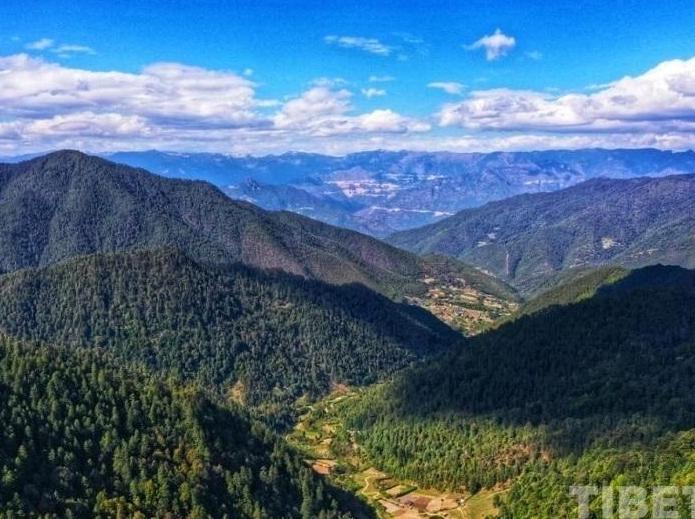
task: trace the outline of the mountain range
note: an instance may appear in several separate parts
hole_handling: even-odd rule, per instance
[[[422,258],[360,233],[331,226],[287,211],[269,212],[247,202],[232,200],[208,182],[164,178],[144,171],[72,151],[62,151],[15,164],[0,165],[0,273],[24,268],[45,266],[79,255],[150,248],[175,247],[199,262],[222,265],[239,262],[257,268],[278,270],[333,284],[359,283],[395,299],[408,299],[428,307],[432,280],[445,279],[450,292],[481,296],[494,314],[508,312],[513,291],[502,282],[456,262]],[[455,313],[469,316],[464,327],[490,319],[477,310],[469,315],[464,300]]]
[[[674,175],[661,178],[615,179],[594,179],[557,192],[521,195],[464,211],[434,224],[392,235],[388,242],[418,253],[442,253],[465,261],[510,282],[525,293],[537,291],[556,275],[569,270],[608,264],[615,264],[632,267],[661,263],[695,267],[695,175]]]
[[[385,151],[361,152],[340,157],[303,153],[291,153],[275,156],[253,157],[235,157],[217,154],[161,152],[157,151],[112,153],[107,158],[170,177],[208,180],[234,198],[248,201],[267,209],[292,211],[326,222],[382,237],[397,231],[414,228],[440,220],[461,210],[520,194],[553,191],[598,177],[621,178],[695,173],[695,153],[663,151],[654,149],[585,149],[553,151],[476,153]]]
[[[5,425],[0,441],[0,512],[19,517],[236,517],[254,519],[371,519],[381,513],[355,497],[356,481],[372,482],[383,503],[395,498],[388,491],[410,493],[415,486],[449,492],[465,501],[487,495],[485,508],[503,519],[572,517],[578,510],[566,490],[572,484],[685,484],[691,482],[695,418],[690,388],[695,370],[695,271],[656,262],[695,266],[695,175],[676,175],[676,165],[654,170],[670,156],[678,163],[690,154],[646,154],[631,165],[628,179],[593,178],[558,190],[521,194],[464,210],[435,223],[389,236],[389,242],[284,210],[270,210],[230,197],[208,181],[163,176],[74,151],[62,151],[0,166],[0,417]],[[272,194],[260,179],[244,180],[246,186],[267,196],[316,196],[295,185],[272,183]],[[303,431],[300,414],[331,409],[328,421]],[[313,436],[323,453],[318,457],[290,438]],[[283,155],[299,179],[305,162]],[[338,478],[318,478],[309,468],[333,469]],[[392,155],[379,152],[362,155],[383,158],[385,168]],[[376,467],[390,476],[373,480]]]

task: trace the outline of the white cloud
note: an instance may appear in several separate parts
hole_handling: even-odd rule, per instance
[[[344,80],[321,81],[300,95],[283,102],[273,99],[259,99],[256,95],[257,84],[246,77],[227,71],[213,70],[173,63],[155,63],[136,73],[90,71],[66,66],[24,54],[0,57],[0,104],[3,108],[3,118],[0,122],[0,151],[45,149],[71,147],[95,151],[152,148],[250,152],[265,149],[297,149],[334,137],[351,141],[361,135],[404,134],[430,130],[430,124],[384,109],[359,114],[351,104],[352,92],[340,86]],[[378,95],[379,89],[367,90],[369,95]],[[273,108],[276,113],[269,115],[268,110]]]
[[[340,116],[349,110],[351,93],[344,89],[336,91],[326,86],[316,86],[305,92],[300,96],[287,102],[273,119],[277,128],[299,128],[312,125],[331,117]]]
[[[439,89],[449,94],[454,95],[462,95],[464,87],[466,86],[458,82],[431,82],[426,85],[430,88]]]
[[[374,88],[364,88],[360,90],[362,91],[361,92],[366,98],[370,99],[374,97],[384,96],[387,94],[386,90],[382,89]]]
[[[314,79],[311,83],[312,86],[321,86],[331,88],[341,87],[347,85],[348,81],[343,78],[339,77],[321,77]]]
[[[254,112],[256,106],[254,84],[246,79],[226,71],[215,71],[173,63],[158,63],[147,67],[139,74],[116,72],[96,72],[66,67],[21,54],[7,57],[0,57],[0,101],[4,114],[20,117],[41,118],[60,114],[87,111],[143,116],[157,125],[168,126],[192,125],[202,127],[232,126],[247,124],[257,118]]]
[[[388,56],[393,52],[394,48],[379,41],[379,39],[354,36],[343,36],[329,35],[324,38],[324,40],[327,44],[334,45],[344,48],[358,49],[373,54],[383,56]]]
[[[359,115],[352,115],[353,108],[350,102],[352,95],[347,89],[335,90],[322,86],[316,86],[286,103],[273,119],[275,128],[282,130],[293,130],[301,134],[319,137],[366,133],[397,133],[429,131],[429,124],[396,113],[390,110],[379,110]]]
[[[93,55],[97,53],[91,47],[83,45],[69,44],[62,44],[49,50],[54,53],[61,57],[70,57],[77,54],[84,54]]]
[[[514,37],[506,35],[498,28],[493,34],[484,36],[472,44],[465,46],[466,49],[470,50],[485,49],[486,59],[489,61],[495,60],[506,55],[510,50],[514,48],[516,44],[516,40]]]
[[[48,149],[60,147],[70,147],[96,151],[121,148],[146,147],[188,147],[196,149],[207,144],[222,148],[237,134],[244,132],[253,133],[272,126],[272,121],[258,113],[278,102],[256,99],[255,84],[245,78],[226,71],[217,71],[171,63],[159,63],[148,66],[139,73],[97,72],[68,67],[22,54],[0,58],[0,104],[3,108],[3,118],[0,123],[0,149]]]
[[[41,38],[41,39],[28,43],[25,47],[30,50],[45,50],[51,47],[55,44],[54,40],[49,38]]]
[[[34,135],[44,137],[95,137],[99,138],[116,137],[141,137],[147,135],[154,135],[159,132],[149,125],[144,118],[137,116],[125,116],[118,114],[100,114],[92,112],[81,112],[63,115],[57,115],[47,119],[32,121],[23,129],[25,135]]]
[[[85,54],[92,55],[96,54],[94,49],[86,45],[70,44],[57,44],[52,38],[41,38],[41,39],[31,42],[25,45],[25,48],[29,50],[40,51],[48,51],[62,58],[68,58],[78,54]]]
[[[497,135],[489,134],[471,134],[459,136],[434,136],[430,134],[411,134],[388,136],[380,136],[379,148],[393,150],[472,152],[517,151],[598,148],[654,148],[676,150],[693,149],[695,145],[695,135],[675,132],[659,134],[652,133],[638,134],[583,134],[583,135],[530,133]],[[374,148],[373,140],[361,139],[343,143],[346,151],[357,151]]]
[[[428,150],[477,151],[596,147],[652,147],[678,149],[695,147],[695,59],[667,61],[638,76],[628,77],[575,93],[499,89],[474,91],[454,102],[443,105],[436,118],[439,124],[450,128],[431,131],[429,120],[398,113],[386,106],[366,113],[358,111],[353,103],[355,94],[365,95],[362,91],[350,92],[348,84],[334,80],[321,82],[290,98],[264,99],[258,95],[259,85],[241,74],[173,63],[155,63],[136,73],[89,71],[21,54],[0,58],[0,153],[9,154],[69,147],[93,151],[152,148],[262,154],[298,150],[337,154],[374,148]]]
[[[427,132],[432,128],[428,123],[411,118],[403,116],[389,109],[381,109],[354,118],[360,124],[356,127],[362,128],[368,132],[405,133],[414,132]]]
[[[539,61],[543,59],[543,55],[540,51],[536,50],[532,50],[534,51],[529,51],[525,53],[525,56],[530,59],[534,61]]]
[[[536,130],[579,133],[592,132],[626,132],[665,133],[675,131],[695,131],[695,58],[688,60],[675,60],[662,63],[642,75],[634,77],[625,77],[589,94],[577,93],[558,95],[543,92],[502,89],[474,91],[465,101],[445,105],[438,116],[442,126],[458,126],[470,129],[483,130],[524,131]]]
[[[392,76],[386,75],[378,76],[380,75],[371,75],[368,79],[369,82],[390,82],[395,80],[396,79]]]

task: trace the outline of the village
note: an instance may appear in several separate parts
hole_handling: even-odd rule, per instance
[[[334,484],[355,493],[373,508],[380,519],[424,519],[485,519],[496,515],[494,497],[505,493],[504,489],[484,490],[474,495],[464,492],[450,492],[420,488],[413,482],[399,480],[369,464],[362,449],[356,440],[354,432],[344,430],[337,408],[348,399],[359,398],[359,391],[340,385],[327,399],[302,407],[303,413],[296,427],[288,437],[289,442],[302,452],[307,462],[315,472],[330,479]]]

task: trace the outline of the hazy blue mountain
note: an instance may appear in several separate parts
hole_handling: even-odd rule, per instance
[[[523,193],[555,191],[596,177],[623,178],[689,173],[695,173],[695,152],[678,153],[649,149],[625,150],[586,149],[573,151],[470,153],[386,151],[361,152],[342,157],[297,153],[260,157],[235,157],[218,154],[174,153],[153,151],[113,153],[109,159],[139,167],[170,177],[207,180],[221,187],[231,196],[246,200],[268,209],[284,209],[378,236],[435,222],[462,210]]]
[[[595,179],[557,192],[521,195],[473,209],[468,209],[442,221],[421,228],[394,234],[389,241],[398,246],[420,253],[439,253],[453,256],[491,272],[528,292],[540,287],[559,272],[607,264],[615,264],[632,267],[661,263],[695,267],[695,175],[676,175],[662,178],[644,178],[623,180]]]
[[[269,210],[285,210],[309,216],[330,224],[348,228],[355,227],[352,214],[360,208],[359,204],[352,202],[348,199],[342,199],[315,195],[305,190],[289,185],[264,184],[250,178],[248,178],[238,184],[221,188],[224,192],[234,199],[247,201]]]

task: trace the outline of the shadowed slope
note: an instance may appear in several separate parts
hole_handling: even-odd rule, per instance
[[[577,503],[566,494],[569,484],[604,484],[613,481],[642,485],[675,484],[693,471],[688,461],[695,424],[695,403],[691,389],[695,373],[695,272],[675,267],[656,266],[635,270],[596,288],[589,298],[572,289],[566,293],[581,294],[579,302],[548,306],[538,305],[534,312],[470,340],[468,345],[444,355],[441,359],[399,374],[394,381],[373,389],[345,409],[347,427],[360,431],[359,437],[373,463],[392,474],[436,487],[477,489],[515,480],[504,517],[570,518]]]
[[[137,359],[159,369],[166,369],[224,390],[237,383],[240,395],[251,404],[298,397],[306,393],[315,396],[327,390],[332,383],[364,384],[374,382],[416,360],[442,352],[461,337],[421,308],[397,303],[360,285],[335,286],[282,273],[265,273],[240,265],[225,267],[203,266],[173,249],[81,257],[39,270],[27,269],[0,278],[0,329],[16,337],[71,345],[104,347],[127,359]]]

